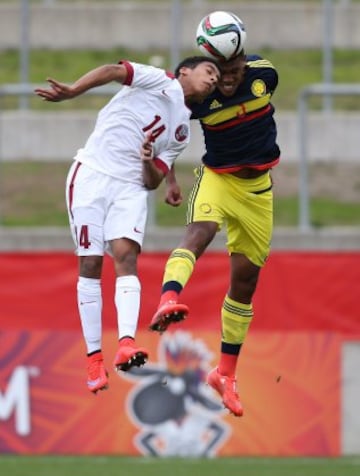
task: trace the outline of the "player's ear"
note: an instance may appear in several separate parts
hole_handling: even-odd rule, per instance
[[[187,76],[189,72],[189,70],[190,68],[186,66],[182,66],[179,71],[180,75]]]

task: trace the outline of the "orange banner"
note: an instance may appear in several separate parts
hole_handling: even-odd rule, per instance
[[[107,454],[174,456],[295,455],[311,455],[334,456],[339,455],[339,361],[340,340],[335,334],[317,333],[290,333],[254,332],[249,338],[240,359],[238,375],[241,396],[245,409],[244,417],[236,418],[224,410],[218,396],[205,384],[205,376],[217,360],[219,337],[215,332],[189,332],[177,329],[160,337],[145,331],[139,332],[139,343],[147,346],[150,352],[150,361],[136,372],[117,374],[110,368],[116,345],[116,332],[107,331],[104,336],[103,349],[110,373],[110,389],[95,396],[86,390],[84,347],[79,331],[7,331],[0,334],[1,361],[0,376],[0,453],[39,454]]]

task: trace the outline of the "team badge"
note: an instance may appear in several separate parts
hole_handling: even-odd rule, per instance
[[[183,125],[178,126],[175,132],[175,137],[178,142],[182,142],[186,140],[188,138],[189,134],[189,130],[187,125],[185,124],[181,124]]]
[[[261,97],[265,95],[266,93],[266,86],[263,80],[259,79],[256,79],[252,84],[251,86],[251,90],[254,96],[259,97]]]
[[[207,203],[203,203],[200,205],[200,209],[203,214],[207,214],[211,213],[212,209],[211,205]]]

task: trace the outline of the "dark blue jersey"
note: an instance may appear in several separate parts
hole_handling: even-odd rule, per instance
[[[202,159],[204,164],[218,171],[232,171],[247,167],[262,169],[270,168],[278,162],[280,154],[280,150],[276,142],[277,131],[273,116],[274,108],[270,101],[278,83],[278,76],[276,70],[270,62],[256,55],[247,56],[247,64],[244,80],[232,97],[223,96],[217,88],[203,103],[192,105],[192,119],[199,119],[204,133],[206,152]]]

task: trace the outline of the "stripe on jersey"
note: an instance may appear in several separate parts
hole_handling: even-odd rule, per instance
[[[243,165],[236,165],[225,167],[212,167],[208,165],[206,166],[214,172],[219,174],[224,173],[231,173],[239,171],[245,168],[248,168],[258,170],[267,170],[277,165],[280,160],[280,158],[278,157],[272,161],[264,164],[250,165],[247,164]]]
[[[247,64],[248,67],[253,68],[270,68],[275,69],[271,62],[265,59],[260,59],[253,61],[249,61]]]
[[[260,110],[244,116],[239,116],[229,121],[222,123],[218,125],[206,125],[205,128],[211,130],[222,130],[227,129],[237,124],[239,124],[251,121],[268,113],[271,108],[269,104],[268,106]]]
[[[126,79],[123,84],[127,86],[130,86],[132,83],[134,75],[134,69],[132,65],[127,61],[119,61],[118,65],[119,64],[123,65],[126,69],[127,73],[127,75]]]
[[[79,162],[77,162],[74,170],[70,180],[69,188],[68,192],[69,192],[68,198],[69,206],[69,210],[72,218],[74,218],[73,215],[72,209],[73,201],[74,185],[75,179],[80,167],[82,164]]]
[[[240,118],[251,112],[261,109],[266,106],[270,103],[271,96],[270,92],[264,96],[236,105],[227,108],[213,113],[201,119],[201,122],[205,125],[216,125],[223,122],[228,121],[235,118]]]
[[[200,186],[201,180],[204,174],[204,166],[199,166],[196,171],[197,177],[194,184],[188,199],[188,203],[186,216],[186,220],[187,224],[191,223],[194,215],[194,203]]]
[[[169,172],[169,168],[168,167],[160,158],[156,157],[153,160],[157,168],[161,170],[164,174],[165,175]]]

